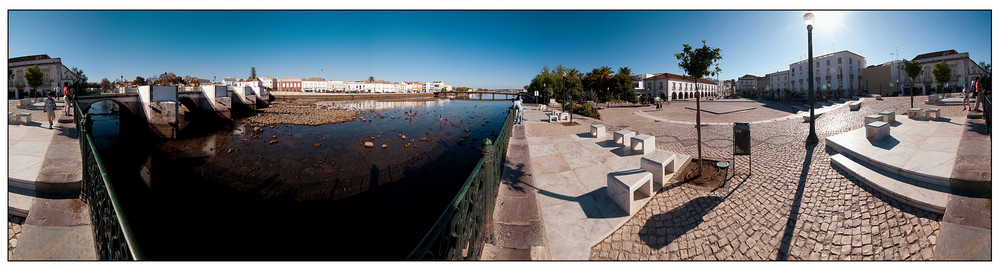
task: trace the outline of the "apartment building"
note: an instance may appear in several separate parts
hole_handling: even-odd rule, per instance
[[[817,91],[838,91],[845,90],[856,91],[862,89],[862,70],[866,65],[865,57],[846,50],[819,56],[813,58],[814,66],[812,68],[814,72],[814,86]],[[806,92],[808,87],[808,59],[789,64],[789,85],[792,90],[800,92]]]
[[[43,75],[42,85],[37,87],[36,96],[43,96],[44,91],[53,91],[57,90],[61,91],[63,87],[68,87],[79,78],[77,74],[73,73],[70,69],[63,65],[60,58],[52,58],[46,54],[17,57],[8,59],[8,69],[13,78],[8,81],[8,91],[14,98],[20,99],[23,93],[31,90],[24,76],[27,68],[37,65]]]
[[[283,77],[277,81],[277,91],[290,92],[302,92],[302,80],[298,78],[294,77]]]
[[[702,93],[702,97],[715,97],[719,96],[719,82],[711,79],[689,80],[680,75],[668,73],[663,73],[643,79],[643,85],[645,90],[653,97],[658,97],[662,100],[672,101],[673,100],[694,98],[696,93],[696,86],[698,92]]]

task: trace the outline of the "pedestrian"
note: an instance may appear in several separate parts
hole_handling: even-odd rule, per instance
[[[969,101],[970,97],[970,88],[968,88],[968,84],[964,84],[962,92],[963,96],[963,100],[962,104],[963,106],[963,110],[969,110],[969,105],[970,105]],[[975,84],[974,82],[973,85]]]
[[[52,129],[53,124],[53,120],[55,119],[55,111],[56,106],[54,98],[52,97],[52,93],[48,92],[47,91],[47,96],[45,100],[44,101],[44,111],[47,115],[48,120],[49,124],[49,129]]]
[[[70,107],[71,103],[70,98],[70,93],[68,89],[68,87],[64,87],[63,94],[64,94],[63,98],[64,104],[64,116],[70,116]]]
[[[969,110],[972,110],[976,112],[982,112],[979,108],[980,102],[983,98],[984,100],[982,86],[981,82],[982,78],[977,79],[979,80],[974,80],[973,87],[973,91],[975,94],[975,105]]]
[[[518,97],[514,99],[514,107],[516,111],[515,125],[516,124],[521,124],[522,122],[523,107],[522,104],[520,97]]]

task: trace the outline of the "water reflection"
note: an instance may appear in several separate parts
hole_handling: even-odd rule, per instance
[[[431,107],[444,106],[449,104],[452,101],[448,99],[436,99],[438,100],[418,101],[379,101],[369,100],[347,101],[330,101],[318,102],[317,106],[335,109],[358,110],[376,110],[401,109]]]
[[[243,126],[238,120],[226,129],[199,137],[157,142],[134,142],[119,149],[118,158],[133,162],[113,163],[115,178],[127,196],[122,198],[138,241],[147,249],[144,254],[153,259],[402,259],[420,240],[454,196],[480,157],[479,148],[483,138],[496,139],[510,102],[453,100],[387,102],[371,101],[322,102],[318,106],[340,106],[361,111],[357,121],[316,126],[277,125],[268,127]],[[212,246],[192,246],[180,240],[211,240]],[[125,155],[141,149],[149,149],[145,154]],[[374,148],[364,148],[365,141],[373,143]]]

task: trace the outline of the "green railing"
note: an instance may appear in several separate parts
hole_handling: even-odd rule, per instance
[[[422,240],[407,258],[411,260],[478,260],[487,239],[492,233],[492,219],[495,202],[506,157],[508,143],[511,133],[515,111],[508,109],[508,115],[502,129],[495,142],[491,142],[488,138],[484,140],[481,150],[483,155],[458,193]]]
[[[74,120],[76,124],[82,157],[83,177],[83,183],[81,189],[81,199],[90,205],[90,216],[93,227],[94,238],[98,259],[103,260],[140,260],[142,257],[131,233],[130,227],[125,217],[104,165],[96,149],[92,138],[86,126],[87,116],[83,114],[78,104],[74,100]]]

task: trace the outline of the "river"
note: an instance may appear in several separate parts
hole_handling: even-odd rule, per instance
[[[190,132],[176,140],[161,140],[132,134],[108,106],[92,107],[92,135],[111,176],[128,221],[144,258],[154,260],[403,260],[427,232],[464,182],[480,157],[479,148],[484,138],[495,139],[504,121],[510,101],[489,101],[434,99],[426,101],[374,101],[318,102],[317,107],[350,109],[360,112],[355,120],[344,123],[315,126],[280,125],[255,128],[236,120],[215,131]],[[364,142],[372,142],[374,147],[365,147]]]

